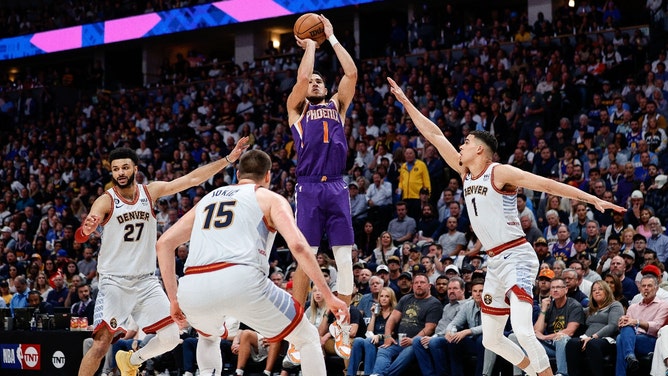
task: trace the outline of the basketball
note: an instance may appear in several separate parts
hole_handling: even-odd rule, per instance
[[[311,39],[315,41],[320,45],[326,39],[324,31],[324,26],[317,15],[314,13],[306,13],[298,18],[294,25],[293,31],[296,36],[301,39]]]

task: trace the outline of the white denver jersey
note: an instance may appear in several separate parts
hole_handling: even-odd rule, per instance
[[[98,259],[98,270],[101,275],[133,276],[156,273],[156,255],[157,223],[153,209],[153,203],[145,185],[138,185],[135,201],[128,201],[118,194],[115,186],[104,192],[112,197],[112,207],[108,216],[102,224],[103,228],[101,239],[101,246]]]
[[[275,236],[275,230],[267,226],[263,213],[257,201],[254,184],[241,184],[221,187],[211,192],[199,201],[195,208],[196,212],[192,230],[188,257],[185,264],[185,270],[192,266],[201,266],[223,262],[255,266],[267,276],[269,271],[269,263],[268,259]]]
[[[499,191],[493,184],[493,169],[499,163],[493,163],[483,172],[482,176],[472,177],[470,173],[466,174],[463,184],[463,190],[469,219],[475,233],[481,242],[484,248],[488,250],[497,246],[526,236],[520,224],[516,201],[517,191]]]

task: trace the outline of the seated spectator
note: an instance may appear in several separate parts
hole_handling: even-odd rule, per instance
[[[53,315],[54,313],[53,306],[47,302],[44,302],[39,292],[35,290],[31,290],[28,294],[28,307],[35,308],[35,314],[39,315],[40,314],[46,314]]]
[[[84,284],[80,286],[71,288],[75,289],[78,295],[79,301],[73,305],[72,304],[71,310],[72,316],[77,317],[86,317],[88,321],[89,325],[93,325],[94,319],[93,317],[95,309],[95,302],[91,295],[91,290],[89,285]]]
[[[266,360],[264,373],[269,376],[274,368],[274,364],[278,357],[281,346],[281,342],[268,343],[263,336],[251,329],[246,329],[239,332],[234,341],[232,346],[239,345],[233,352],[237,354],[237,362],[235,375],[244,375],[244,369],[249,359],[257,363],[262,362]]]
[[[378,245],[373,251],[370,258],[367,262],[367,266],[373,270],[379,265],[387,265],[387,261],[389,257],[394,256],[400,257],[400,252],[399,250],[393,241],[393,237],[389,231],[383,231],[378,240]]]
[[[412,344],[417,337],[430,336],[434,333],[437,322],[441,317],[442,307],[439,301],[430,294],[430,285],[427,277],[422,274],[416,274],[413,278],[413,294],[405,295],[399,302],[390,316],[386,324],[384,346],[379,349],[372,374],[379,376],[399,374],[406,368],[415,357]]]
[[[395,205],[397,217],[391,220],[388,226],[387,231],[392,237],[395,246],[407,241],[411,241],[415,235],[416,223],[414,218],[407,216],[407,206],[404,201],[400,201]]]
[[[643,294],[643,301],[630,305],[625,315],[620,318],[618,324],[620,328],[620,332],[616,339],[617,350],[615,374],[619,376],[633,375],[638,374],[640,364],[636,356],[644,356],[654,350],[659,329],[665,324],[668,317],[668,303],[656,299],[656,293],[659,287],[656,277],[649,275],[644,275],[641,281],[641,287]]]
[[[17,276],[14,280],[14,286],[16,290],[12,297],[10,301],[9,306],[12,311],[12,317],[13,315],[13,309],[18,308],[24,308],[28,306],[28,295],[29,291],[27,282],[25,276]]]
[[[615,347],[608,339],[616,337],[619,330],[618,326],[619,320],[625,311],[621,303],[616,301],[612,291],[607,283],[603,281],[597,281],[593,283],[585,324],[587,328],[583,336],[579,338],[571,338],[566,345],[566,358],[568,366],[568,376],[576,376],[590,374],[597,376],[605,376],[603,366],[605,356],[614,353]]]
[[[657,290],[656,299],[663,301],[668,301],[668,290],[661,287],[663,283],[663,272],[659,267],[654,264],[649,264],[644,266],[642,270],[638,273],[641,281],[643,276],[648,275],[652,275],[656,277],[659,288]],[[638,293],[632,299],[629,304],[633,304],[638,303],[642,301],[643,297],[642,293]]]
[[[55,307],[65,307],[65,301],[69,293],[69,289],[65,285],[64,279],[61,275],[57,275],[52,279],[55,285],[53,290],[48,293],[46,301],[51,304]]]
[[[359,370],[360,363],[363,361],[364,367],[364,374],[368,375],[372,373],[375,363],[378,346],[384,342],[385,324],[396,306],[397,302],[394,292],[390,287],[383,287],[378,296],[378,303],[374,303],[372,307],[372,314],[366,324],[367,330],[364,337],[356,337],[353,339],[352,348],[346,375],[351,376],[355,376]]]

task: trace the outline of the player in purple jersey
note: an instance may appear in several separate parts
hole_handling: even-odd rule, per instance
[[[314,71],[315,51],[319,46],[314,40],[296,38],[297,44],[305,50],[297,72],[297,81],[287,100],[288,118],[291,128],[297,153],[296,222],[312,249],[316,252],[321,240],[323,232],[326,232],[336,260],[338,270],[337,287],[340,298],[349,305],[353,290],[353,280],[351,252],[354,241],[349,195],[343,176],[347,155],[347,142],[343,129],[343,120],[354,95],[357,78],[357,69],[351,56],[334,36],[333,27],[328,19],[320,15],[325,34],[343,68],[344,74],[340,81],[337,93],[327,100],[328,92],[322,75]],[[309,281],[304,272],[299,267],[294,276],[294,290],[293,295],[300,304],[304,305],[308,291]]]

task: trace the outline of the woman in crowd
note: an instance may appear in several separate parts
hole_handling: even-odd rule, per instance
[[[566,265],[565,265],[564,261],[560,260],[555,260],[552,266],[552,270],[554,271],[555,275],[555,277],[560,277],[563,270],[566,269]]]
[[[311,292],[311,297],[309,306],[305,311],[306,318],[317,328],[325,316],[327,315],[328,311],[325,301],[322,294],[316,286],[313,286]],[[292,370],[299,365],[301,360],[299,352],[295,349],[293,345],[291,344],[283,361],[282,364],[283,369],[280,376],[287,376],[290,374],[287,370]]]
[[[633,229],[629,226],[629,227],[622,231],[621,242],[622,240],[622,245],[620,251],[621,252],[625,251],[626,250],[633,250],[634,248],[634,244],[633,237],[636,233],[634,229]]]
[[[358,247],[359,253],[358,257],[366,262],[370,260],[373,251],[377,244],[378,238],[379,238],[373,222],[366,220],[361,231],[358,231],[356,238],[355,243]]]
[[[650,227],[648,223],[650,218],[653,216],[652,211],[648,208],[642,208],[640,212],[639,224],[636,228],[636,232],[644,236],[649,239],[652,235],[650,229]]]
[[[324,252],[319,252],[316,256],[317,261],[321,269],[328,269],[330,274],[330,287],[334,285],[337,279],[337,271],[335,262]]]
[[[47,294],[53,289],[48,283],[48,278],[44,272],[39,272],[31,288],[33,290],[39,291],[44,301],[46,301]]]
[[[605,281],[595,281],[592,286],[586,321],[587,328],[585,334],[578,338],[571,338],[566,345],[566,354],[569,376],[577,376],[587,374],[598,376],[604,376],[604,356],[613,353],[615,345],[610,342],[609,338],[615,338],[618,333],[618,321],[625,311],[621,303],[616,300],[610,287]],[[583,363],[586,358],[586,367],[583,367]],[[585,371],[589,367],[589,373]]]
[[[607,273],[604,280],[609,286],[616,301],[620,302],[626,311],[627,307],[628,309],[629,303],[626,297],[624,296],[621,282],[618,277],[611,273]]]
[[[364,375],[371,375],[375,362],[378,345],[383,344],[386,322],[397,303],[394,291],[389,287],[383,287],[379,294],[378,303],[374,305],[373,313],[368,322],[367,327],[366,338],[355,338],[353,341],[351,354],[349,364],[347,368],[347,375],[350,376],[356,375],[362,360],[364,361]],[[381,307],[375,308],[379,305]]]
[[[374,272],[377,265],[387,265],[387,259],[391,256],[395,256],[399,257],[400,253],[399,249],[393,245],[393,240],[392,236],[389,232],[385,231],[381,233],[379,238],[377,247],[373,251],[369,263],[368,267]]]

